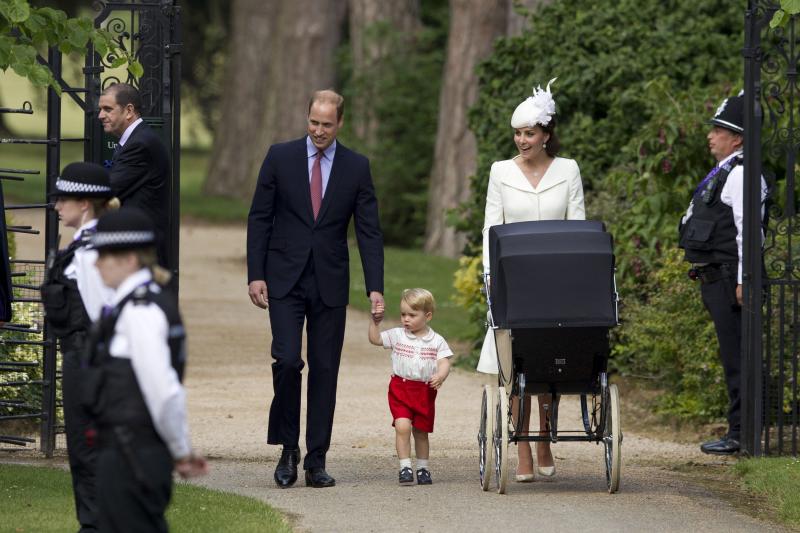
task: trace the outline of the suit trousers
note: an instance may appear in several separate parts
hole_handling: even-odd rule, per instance
[[[97,530],[97,507],[95,495],[96,449],[87,442],[86,431],[93,427],[90,417],[81,404],[81,374],[80,361],[82,353],[80,349],[67,349],[62,345],[64,350],[62,364],[62,385],[64,420],[68,454],[77,518],[81,526],[80,532]]]
[[[727,387],[729,400],[728,421],[729,427],[728,436],[738,440],[740,436],[740,420],[741,400],[740,396],[741,378],[741,343],[742,333],[741,329],[742,309],[737,303],[735,293],[737,284],[736,273],[736,265],[722,265],[723,276],[715,281],[701,284],[702,300],[713,320],[719,345],[719,350]]]
[[[269,297],[269,313],[273,338],[271,347],[274,396],[269,412],[268,443],[294,447],[299,444],[301,395],[303,360],[301,356],[303,326],[306,321],[308,376],[307,391],[306,452],[303,468],[325,467],[325,459],[330,443],[336,399],[337,380],[345,329],[346,307],[329,307],[322,302],[318,285],[319,281],[314,271],[313,255],[311,255],[298,281],[285,297],[277,298]]]

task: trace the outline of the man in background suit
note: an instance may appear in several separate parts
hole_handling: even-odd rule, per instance
[[[383,300],[383,242],[368,159],[336,142],[336,136],[343,123],[343,97],[327,90],[314,93],[309,104],[307,137],[271,146],[261,167],[248,219],[247,250],[249,295],[254,305],[269,310],[273,341],[271,347],[274,395],[269,416],[268,443],[284,446],[274,477],[281,489],[293,485],[297,477],[302,367],[301,348],[303,323],[307,320],[307,359],[309,368],[307,400],[306,453],[304,464],[306,486],[325,487],[336,485],[324,468],[330,442],[336,396],[338,372],[344,336],[346,308],[349,295],[349,262],[347,232],[351,217],[355,222],[355,231],[364,272],[366,289],[374,315]]]
[[[124,207],[138,207],[147,213],[156,225],[158,241],[157,250],[159,263],[166,266],[168,245],[166,241],[169,221],[170,160],[167,150],[159,136],[141,118],[142,101],[139,91],[129,84],[116,83],[105,89],[99,99],[99,117],[105,132],[119,138],[119,143],[114,155],[110,176],[113,192]]]

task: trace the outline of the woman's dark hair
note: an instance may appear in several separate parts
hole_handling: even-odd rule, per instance
[[[554,114],[547,125],[539,125],[545,133],[549,134],[549,138],[546,144],[545,152],[551,157],[555,157],[559,153],[561,146],[557,135],[555,131],[556,123],[556,117]]]

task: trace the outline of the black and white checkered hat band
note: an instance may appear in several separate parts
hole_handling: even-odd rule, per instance
[[[58,178],[55,185],[58,192],[71,193],[104,193],[111,192],[111,186],[93,184],[76,182]]]
[[[91,239],[92,246],[99,248],[113,246],[134,246],[147,244],[151,244],[155,242],[155,233],[151,231],[107,231],[105,232],[98,232],[93,235]]]

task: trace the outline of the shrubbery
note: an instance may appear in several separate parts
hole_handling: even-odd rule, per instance
[[[714,162],[707,150],[706,123],[723,97],[741,89],[744,7],[735,3],[680,0],[585,0],[573,2],[557,1],[536,11],[529,29],[522,36],[498,40],[493,56],[480,67],[481,86],[478,101],[470,115],[479,150],[478,172],[472,179],[472,199],[462,207],[459,228],[470,234],[466,257],[478,257],[490,163],[516,155],[509,120],[514,107],[538,85],[558,76],[553,86],[563,156],[577,159],[583,176],[588,217],[605,221],[615,238],[619,288],[626,302],[611,365],[620,372],[648,376],[665,390],[658,409],[684,418],[707,419],[722,415],[725,398],[724,384],[717,387],[719,372],[712,324],[700,301],[697,287],[686,278],[686,268],[675,251],[678,223],[693,190]],[[480,305],[481,298],[472,285],[461,282],[462,298],[470,309]],[[474,334],[476,341],[483,336],[483,320],[476,320]],[[462,279],[471,275],[466,269],[459,273]]]
[[[687,279],[687,266],[681,252],[673,249],[665,253],[661,265],[646,282],[648,299],[629,298],[624,301],[624,323],[616,332],[617,340],[614,344],[612,354],[613,365],[622,374],[651,381],[655,387],[664,388],[664,393],[657,398],[655,407],[658,412],[696,421],[708,421],[725,415],[727,405],[727,394],[713,325],[700,299],[698,283]]]

